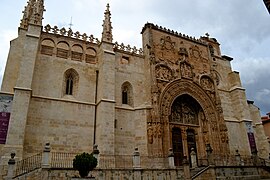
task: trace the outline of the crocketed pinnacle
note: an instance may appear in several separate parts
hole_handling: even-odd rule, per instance
[[[44,0],[29,0],[27,3],[23,12],[23,17],[20,24],[20,28],[27,29],[27,28],[29,24],[42,25],[43,13],[45,11],[44,6]]]
[[[107,8],[104,14],[105,14],[105,18],[103,22],[103,28],[102,37],[102,41],[107,42],[113,43],[112,42],[113,38],[112,33],[112,28],[111,17],[111,13],[109,9],[110,8],[109,4],[107,4]]]

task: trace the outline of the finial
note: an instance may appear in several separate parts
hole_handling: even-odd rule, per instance
[[[67,25],[69,25],[69,29],[72,29],[73,24],[72,23],[72,18],[71,16],[70,23]]]
[[[207,36],[208,39],[210,35],[208,32],[204,34]]]
[[[29,24],[42,25],[43,13],[45,11],[44,6],[44,0],[30,0],[27,2],[27,6],[25,6],[25,8],[23,12],[23,17],[21,21],[20,28],[27,29],[27,28]]]
[[[110,10],[109,11],[110,6],[108,2],[106,8],[107,6],[107,10],[105,11],[109,12]]]
[[[102,41],[107,42],[113,43],[112,42],[113,38],[112,33],[111,16],[111,14],[109,8],[110,8],[109,3],[108,3],[106,7],[107,7],[107,8],[104,14],[105,18],[103,22],[103,28],[102,37]]]

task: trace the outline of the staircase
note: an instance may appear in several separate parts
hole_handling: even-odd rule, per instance
[[[42,153],[38,153],[38,154],[32,156],[17,162],[16,165],[15,173],[14,174],[14,178],[27,174],[28,174],[38,169],[41,169],[42,157]]]
[[[191,170],[191,179],[194,179],[199,176],[210,168],[212,166],[208,166],[204,167],[199,167]]]

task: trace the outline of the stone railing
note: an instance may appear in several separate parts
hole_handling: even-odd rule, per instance
[[[134,45],[134,47],[132,47],[129,45],[127,45],[127,46],[122,43],[120,44],[117,42],[115,42],[114,45],[114,49],[117,50],[123,51],[128,53],[138,55],[143,56],[143,52],[142,48],[137,49]]]
[[[211,147],[207,149],[207,158],[199,159],[193,149],[190,155],[191,159],[189,161],[185,155],[182,163],[182,168],[176,168],[174,161],[174,156],[172,148],[169,151],[168,157],[160,157],[162,161],[158,161],[153,157],[145,156],[141,156],[137,147],[133,153],[134,154],[126,155],[101,155],[96,145],[93,148],[93,155],[97,158],[98,164],[96,170],[106,174],[105,172],[110,170],[114,171],[121,170],[126,172],[137,171],[140,173],[145,173],[140,170],[149,171],[159,171],[159,169],[167,169],[168,171],[180,169],[183,173],[184,177],[191,178],[190,167],[193,169],[199,167],[252,167],[256,166],[260,167],[266,166],[266,160],[260,159],[255,153],[251,156],[244,156],[240,155],[237,150],[235,155],[220,156],[220,155],[212,153]],[[73,159],[78,153],[51,152],[50,144],[46,142],[43,152],[36,155],[28,158],[21,161],[15,162],[15,153],[11,153],[11,158],[8,163],[8,172],[6,178],[8,180],[14,179],[15,176],[19,180],[23,174],[28,174],[36,170],[37,169],[41,169],[50,171],[53,170],[62,170],[69,171],[73,170]],[[153,164],[162,162],[163,163],[160,168]]]
[[[52,152],[51,155],[51,168],[73,168],[73,161],[74,157],[79,153],[72,153],[56,152]]]
[[[32,156],[17,162],[16,163],[16,167],[14,176],[16,177],[21,175],[26,174],[35,170],[41,168],[42,160],[42,153],[38,153],[38,154]],[[15,152],[14,155],[15,157]]]
[[[73,32],[71,28],[70,27],[67,31],[64,27],[60,29],[57,26],[51,27],[49,24],[44,27],[44,32],[48,33],[57,34],[63,36],[69,37],[81,40],[86,41],[93,43],[100,44],[100,41],[92,35],[89,36],[85,33],[81,34],[79,31]]]

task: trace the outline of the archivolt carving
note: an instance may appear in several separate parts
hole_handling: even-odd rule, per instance
[[[194,82],[190,80],[184,79],[177,79],[166,86],[160,96],[160,123],[164,125],[169,122],[171,112],[176,111],[176,109],[172,109],[173,104],[178,97],[182,97],[188,95],[195,99],[199,105],[201,109],[198,111],[196,111],[198,120],[199,120],[202,131],[202,138],[205,143],[211,143],[213,149],[217,152],[225,153],[228,152],[228,138],[225,125],[226,126],[222,120],[222,116],[217,109],[215,104],[208,95],[204,89]],[[186,117],[194,117],[189,113],[185,113]],[[170,145],[165,143],[163,148],[168,148],[166,147]],[[168,131],[165,127],[164,129],[164,135]],[[184,112],[190,112],[189,110]],[[224,124],[225,126],[220,125]]]
[[[212,99],[213,100],[215,100],[215,88],[213,80],[210,77],[206,76],[202,76],[200,80],[201,87],[203,88]]]
[[[194,98],[200,105],[205,113],[205,114],[206,119],[217,119],[217,115],[215,113],[215,107],[213,103],[210,98],[207,98],[208,96],[204,90],[195,83],[191,81],[182,79],[181,81],[180,79],[174,81],[165,88],[160,97],[160,100],[161,104],[160,105],[161,117],[168,116],[169,116],[171,110],[170,109],[172,104],[177,97],[183,95],[183,94],[187,94]]]
[[[215,70],[212,70],[211,73],[212,76],[215,81],[217,86],[220,84],[221,78],[220,74]]]
[[[207,76],[202,76],[200,82],[201,85],[203,89],[211,91],[214,91],[214,84],[211,78]]]

